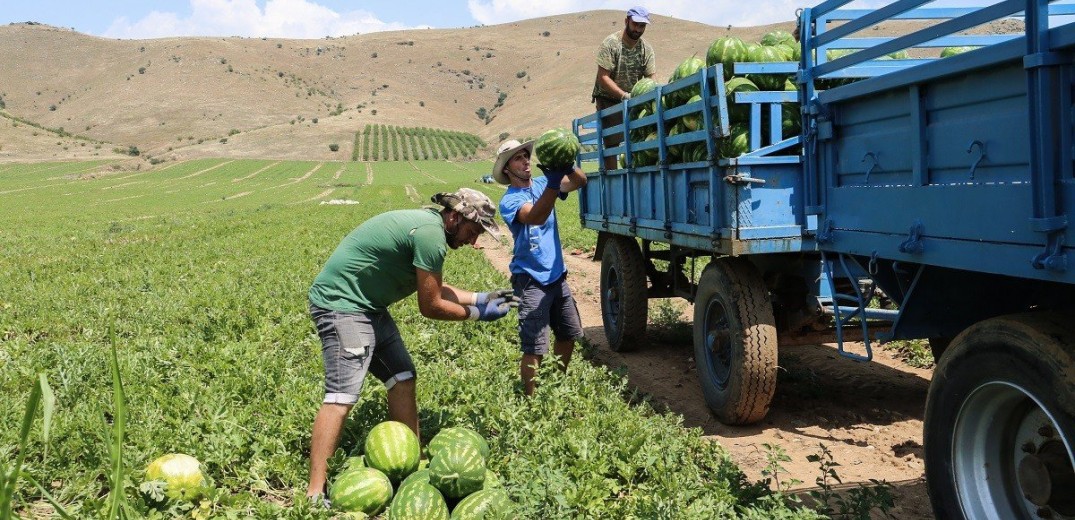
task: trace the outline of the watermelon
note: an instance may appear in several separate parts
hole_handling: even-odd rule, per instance
[[[707,160],[707,152],[705,143],[692,143],[685,146],[683,153],[683,162],[701,162]]]
[[[355,456],[347,457],[342,464],[338,473],[343,473],[349,470],[366,467],[365,460],[363,456],[359,455]]]
[[[409,483],[417,481],[420,482],[429,483],[429,469],[420,469],[407,476],[399,485],[400,490]]]
[[[499,488],[503,487],[499,477],[496,473],[489,469],[486,469],[485,478],[482,489],[490,489]]]
[[[765,63],[789,61],[779,48],[760,45],[753,45],[748,48],[748,61],[756,63]],[[782,90],[785,81],[789,78],[787,74],[780,74],[764,73],[762,74],[747,74],[747,78],[754,82],[761,90],[769,91]]]
[[[781,30],[774,30],[764,35],[761,39],[761,44],[767,46],[772,46],[784,44],[789,44],[793,45],[797,44],[793,36],[789,32]]]
[[[161,456],[150,463],[146,469],[146,479],[150,481],[161,481],[166,484],[165,495],[169,498],[175,500],[192,500],[199,497],[207,490],[208,484],[197,459],[189,455],[178,453],[173,453]]]
[[[654,79],[644,77],[635,83],[630,92],[631,98],[634,99],[639,97],[656,89],[658,85]],[[651,114],[655,112],[655,100],[636,106],[632,111],[632,119],[636,119],[638,113],[644,110],[648,110]]]
[[[643,150],[633,152],[633,166],[637,167],[644,166],[651,166],[656,164],[658,159],[658,151],[655,147],[651,149]],[[657,135],[654,130],[650,130],[643,141],[644,142],[656,141]]]
[[[468,444],[478,450],[482,455],[483,459],[488,458],[490,450],[488,444],[480,434],[471,429],[464,427],[450,427],[442,430],[435,435],[427,446],[427,451],[432,458],[441,450],[453,444],[460,443]]]
[[[429,484],[416,481],[400,487],[388,510],[388,517],[392,520],[449,520],[449,510],[443,496],[436,488]]]
[[[686,130],[691,131],[699,130],[703,124],[703,116],[701,112],[698,112],[684,115],[680,118],[680,122],[682,123]],[[700,95],[695,95],[688,100],[687,104],[691,104],[696,102],[700,102],[702,99]]]
[[[674,71],[669,79],[669,83],[681,79],[689,77],[705,67],[705,61],[695,56],[691,56],[682,62]],[[670,93],[665,96],[665,102],[668,107],[674,107],[682,105],[693,96],[701,94],[700,84],[693,84]]]
[[[630,131],[631,140],[636,141],[644,139],[649,130],[654,127],[651,123],[650,124],[635,128]],[[649,116],[653,113],[647,108],[643,108],[634,119],[641,119]]]
[[[750,103],[737,103],[735,100],[735,93],[740,92],[756,92],[760,89],[752,81],[746,78],[736,77],[725,83],[725,90],[727,98],[728,115],[732,124],[749,122],[750,112]]]
[[[556,128],[545,132],[537,139],[534,150],[541,165],[552,168],[568,168],[574,165],[580,146],[578,139],[571,131],[561,128]]]
[[[393,482],[398,482],[417,469],[420,458],[420,448],[418,438],[410,428],[402,423],[395,421],[385,421],[374,426],[369,433],[365,442],[365,459],[369,467],[377,469],[384,473]]]
[[[971,46],[954,46],[952,47],[946,47],[941,51],[940,56],[941,58],[945,58],[966,52],[972,50],[976,49],[979,47]]]
[[[719,38],[712,43],[709,48],[706,57],[706,66],[713,66],[719,63],[722,67],[725,81],[729,79],[735,74],[733,68],[736,61],[745,61],[747,57],[747,46],[741,39],[731,36]]]
[[[355,468],[338,475],[329,488],[333,507],[350,512],[362,512],[369,515],[376,515],[385,509],[393,495],[393,489],[391,481],[385,474],[375,468]]]
[[[477,449],[467,444],[457,443],[443,448],[434,455],[429,464],[430,482],[448,498],[461,498],[481,488],[484,483],[486,468],[484,458]]]
[[[749,151],[749,142],[748,131],[746,127],[741,125],[736,125],[730,128],[730,135],[721,139],[719,151],[721,157],[728,158],[738,157]]]
[[[461,500],[452,511],[451,520],[488,520],[513,519],[515,507],[507,493],[502,489],[484,489],[476,492]]]

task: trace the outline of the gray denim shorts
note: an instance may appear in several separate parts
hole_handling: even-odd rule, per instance
[[[511,280],[514,293],[521,301],[518,309],[519,323],[520,347],[524,354],[544,355],[549,352],[550,346],[548,330],[551,329],[557,340],[578,339],[583,336],[580,315],[570,289],[566,281],[566,274],[556,281],[544,286],[537,282],[529,274],[512,274]]]
[[[310,314],[322,343],[322,352],[325,375],[325,403],[356,404],[367,373],[371,372],[390,389],[397,382],[416,378],[416,369],[390,313],[352,313],[329,310],[310,304]]]

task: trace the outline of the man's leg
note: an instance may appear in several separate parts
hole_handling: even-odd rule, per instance
[[[411,379],[396,382],[387,392],[388,412],[391,420],[400,422],[410,427],[415,434],[420,440],[418,416],[416,397],[416,379]]]
[[[310,462],[310,479],[307,491],[307,496],[313,496],[324,493],[327,477],[327,460],[335,452],[343,425],[352,405],[329,403],[322,403],[314,422],[313,427]]]
[[[557,339],[554,344],[554,353],[559,357],[560,367],[565,372],[572,356],[575,344],[575,340],[571,339],[565,339],[563,340]]]
[[[538,368],[541,362],[542,356],[535,354],[527,354],[523,353],[520,365],[521,380],[523,384],[525,395],[532,396],[535,388],[535,383],[534,379]]]

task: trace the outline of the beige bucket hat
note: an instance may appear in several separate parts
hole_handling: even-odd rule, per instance
[[[503,170],[505,166],[512,156],[520,150],[526,149],[532,158],[533,154],[534,139],[521,144],[518,140],[508,140],[501,144],[498,150],[496,159],[492,171],[492,177],[499,183],[505,185],[510,184],[510,180]]]

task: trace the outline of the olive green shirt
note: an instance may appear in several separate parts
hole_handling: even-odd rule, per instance
[[[655,74],[655,58],[653,49],[644,38],[640,38],[633,47],[629,47],[622,41],[622,31],[617,31],[604,39],[597,53],[597,65],[609,71],[612,79],[623,91],[630,92],[637,81],[642,78]],[[619,101],[619,96],[606,91],[596,81],[592,96],[608,98],[615,101]]]
[[[308,294],[311,303],[325,309],[346,312],[383,312],[390,305],[417,291],[417,268],[434,274],[442,271],[447,245],[442,217],[437,211],[428,209],[390,211],[371,218],[352,231],[343,239],[316,278]]]

